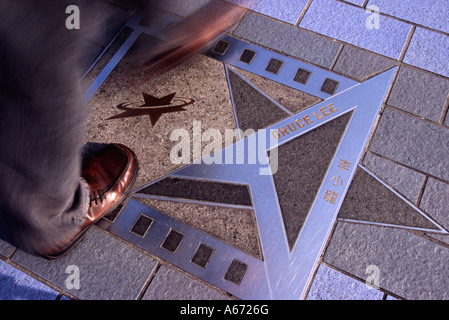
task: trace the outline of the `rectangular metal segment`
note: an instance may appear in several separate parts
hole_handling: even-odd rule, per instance
[[[220,41],[225,41],[230,44],[225,54],[222,55],[210,50],[204,54],[230,65],[252,72],[274,81],[326,100],[330,94],[321,91],[322,86],[327,78],[331,78],[339,83],[338,87],[333,94],[341,92],[357,84],[358,82],[323,69],[269,50],[256,45],[228,36],[224,36]],[[272,59],[283,61],[282,68],[276,73],[265,70]],[[298,69],[303,69],[309,71],[309,76],[305,82],[298,81],[297,75]],[[247,56],[248,52],[254,52],[251,56],[251,60]],[[241,59],[243,53],[245,57],[244,62]]]
[[[213,58],[322,98],[328,98],[328,94],[321,92],[322,85],[329,74],[339,84],[336,94],[328,100],[293,116],[300,117],[333,103],[339,111],[331,117],[319,121],[294,135],[279,138],[278,144],[284,143],[346,112],[354,110],[354,114],[296,243],[295,249],[289,251],[278,203],[272,200],[276,198],[272,177],[268,175],[260,175],[260,166],[242,165],[237,171],[235,166],[192,166],[177,175],[197,178],[202,177],[217,181],[244,183],[250,186],[254,201],[254,205],[264,259],[261,261],[238,250],[222,242],[131,199],[114,222],[106,228],[109,232],[178,267],[242,299],[294,299],[303,298],[335,220],[342,200],[352,178],[353,172],[349,171],[344,178],[345,182],[341,190],[332,190],[337,162],[343,159],[354,165],[351,169],[356,167],[373,125],[395,70],[390,70],[363,84],[355,87],[348,92],[357,82],[294,59],[287,59],[282,55],[274,53],[267,55],[267,49],[227,36],[223,39],[230,44],[223,56],[212,51],[207,54]],[[147,32],[151,34],[151,30],[136,26],[136,30],[123,45],[90,87],[86,93],[86,101],[92,96],[142,32]],[[150,231],[143,237],[133,234],[130,230],[141,212],[154,220]],[[201,242],[215,250],[205,269],[191,262]],[[160,246],[171,229],[177,230],[185,236],[174,254]],[[239,285],[224,279],[233,261],[239,261],[247,267]],[[284,60],[283,72],[277,75],[264,70],[273,56]],[[311,71],[306,86],[294,80],[298,68],[303,68]],[[250,64],[240,61],[241,55],[244,49],[257,52]],[[270,127],[265,131],[275,130],[293,119],[289,118]]]
[[[153,255],[237,297],[244,299],[270,299],[268,283],[264,276],[265,272],[264,262],[229,245],[149,207],[133,199],[130,199],[115,222],[105,228],[109,232],[127,241]],[[237,260],[246,265],[247,269],[239,285],[225,279],[226,275],[233,260]],[[153,219],[152,227],[143,238],[131,232],[130,229],[141,214]],[[163,248],[161,244],[165,241],[167,235],[171,230],[175,230],[184,236],[175,253]],[[192,262],[201,244],[214,250],[205,267]]]
[[[270,135],[265,132],[277,133],[279,146],[346,113],[353,111],[351,119],[317,194],[311,209],[292,251],[290,252],[272,178],[260,174],[258,165],[213,165],[201,166],[201,160],[174,173],[179,176],[193,177],[218,181],[231,181],[235,183],[246,183],[250,185],[266,270],[265,276],[270,286],[270,298],[275,299],[296,299],[303,298],[334,223],[344,197],[380,109],[397,68],[394,68],[368,81],[290,117],[271,126],[256,135],[268,140],[265,145],[269,146]],[[279,134],[279,129],[298,119],[304,119],[308,116],[309,124],[296,132],[284,135]],[[316,113],[327,107],[335,111],[324,117],[315,117],[314,123],[309,120]],[[341,182],[336,181],[336,176],[340,176]],[[333,185],[337,182],[338,188]]]

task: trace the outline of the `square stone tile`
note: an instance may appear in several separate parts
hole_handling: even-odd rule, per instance
[[[383,296],[382,292],[373,288],[368,286],[364,283],[335,270],[323,264],[321,264],[318,270],[306,299],[309,300],[381,300]]]
[[[94,0],[88,2],[84,1],[79,5],[80,13],[80,31],[82,36],[103,46],[105,46],[109,43],[131,16],[132,11],[103,1]]]
[[[426,184],[423,195],[421,200],[420,207],[422,209],[434,219],[441,224],[444,228],[449,229],[449,214],[448,210],[449,206],[449,184],[442,182],[432,178],[429,178]]]
[[[160,1],[156,4],[158,8],[165,10],[181,17],[185,17],[191,14],[209,2],[209,0],[171,0],[167,1]]]
[[[445,0],[434,0],[430,3],[425,1],[415,0],[409,0],[406,2],[399,2],[388,0],[369,0],[367,5],[375,5],[379,7],[379,11],[398,18],[444,32],[449,33],[448,14],[449,16],[449,3]]]
[[[19,251],[14,254],[12,260],[62,289],[81,299],[94,300],[127,300],[136,299],[157,265],[155,260],[98,230],[93,228],[87,232],[84,240],[66,256],[54,261],[50,261]],[[70,276],[75,276],[75,270],[79,270],[79,288],[73,287]]]
[[[179,271],[164,265],[162,265],[158,270],[142,298],[142,300],[228,300],[230,297],[202,283]]]
[[[318,65],[329,68],[337,55],[340,45],[335,42],[290,25],[283,23],[252,13],[248,13],[238,26],[234,34],[252,42],[277,50]]]
[[[449,57],[449,36],[434,32],[423,28],[417,27],[414,33],[410,44],[403,60],[404,62],[426,70],[428,70],[444,76],[449,77],[449,66],[447,62]]]
[[[436,122],[439,122],[449,94],[449,80],[432,74],[427,72],[404,66],[402,66],[395,81],[389,98],[387,104]]]
[[[383,16],[380,17],[380,29],[368,29],[365,24],[370,13],[366,13],[364,9],[355,7],[338,1],[330,0],[314,0],[298,26],[363,48],[395,59],[399,58],[411,28],[409,24]]]
[[[309,0],[279,0],[275,1],[269,0],[260,0],[256,1],[249,1],[249,5],[247,7],[255,11],[271,17],[291,24],[295,24],[303,10],[307,4]],[[241,0],[226,0],[233,3],[238,4],[242,2]]]
[[[361,81],[373,75],[386,70],[397,64],[395,61],[367,51],[351,46],[344,46],[333,69],[333,71],[355,78]]]
[[[447,181],[449,181],[449,129],[439,126],[391,108],[386,108],[382,115],[368,150],[418,170],[422,171]]]
[[[5,241],[1,240],[0,241],[0,255],[3,255],[5,257],[9,256],[9,255],[12,251],[14,248],[15,247]]]
[[[438,300],[445,300],[449,298],[449,270],[446,265],[449,258],[449,249],[407,231],[399,229],[351,223],[338,223],[325,254],[324,261],[328,264],[362,279],[368,279],[367,267],[376,266],[379,271],[379,286],[381,290],[386,290],[400,297],[411,300],[425,300],[429,299]]]
[[[59,292],[57,292],[46,285],[33,278],[27,274],[0,260],[0,300],[55,300]]]

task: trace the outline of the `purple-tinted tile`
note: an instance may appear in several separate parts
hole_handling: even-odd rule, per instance
[[[306,29],[358,46],[363,48],[395,59],[399,58],[411,28],[409,24],[383,16],[379,16],[379,28],[367,28],[367,21],[372,13],[368,12],[361,8],[357,8],[351,5],[332,0],[314,0],[306,13],[299,26]]]
[[[403,61],[410,64],[445,76],[449,76],[449,37],[445,35],[418,27],[415,31]]]

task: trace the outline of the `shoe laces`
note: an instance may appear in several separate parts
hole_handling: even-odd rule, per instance
[[[97,204],[98,206],[98,200],[99,200],[101,204],[103,201],[104,193],[100,189],[94,190],[93,190],[89,196],[90,197],[90,201],[89,206],[91,207],[94,202],[96,206]]]

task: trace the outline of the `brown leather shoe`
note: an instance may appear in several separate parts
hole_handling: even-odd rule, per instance
[[[56,249],[49,253],[43,254],[41,256],[48,259],[56,259],[65,255],[80,242],[88,229],[102,217],[106,215],[116,208],[128,195],[137,176],[138,164],[136,157],[132,150],[125,146],[120,144],[110,144],[84,164],[81,175],[88,184],[90,193],[90,202],[85,222],[81,227],[78,233],[63,245],[55,244]]]
[[[166,41],[155,47],[144,64],[149,72],[150,77],[155,78],[180,65],[202,51],[208,45],[225,31],[241,19],[247,11],[245,8],[229,3],[218,0],[212,0],[189,16],[165,30],[165,35]],[[241,4],[248,7],[252,0],[240,0]]]

